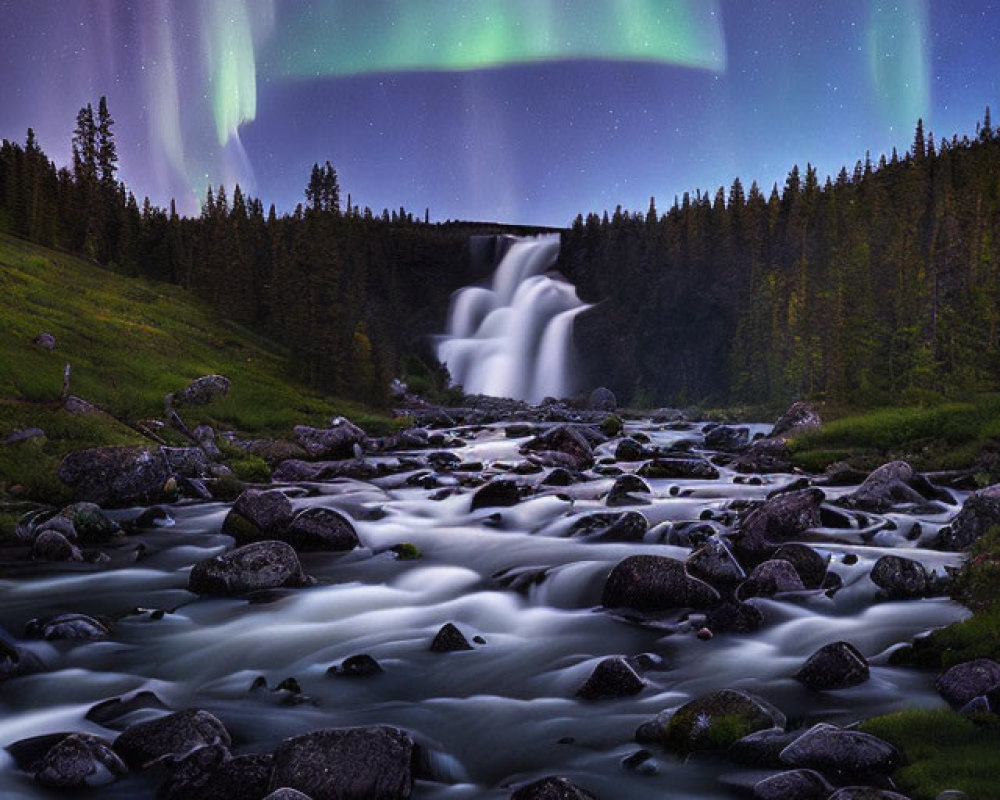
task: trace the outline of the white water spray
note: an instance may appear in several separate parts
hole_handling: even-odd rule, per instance
[[[572,284],[544,273],[554,265],[559,251],[559,235],[514,240],[495,270],[489,288],[478,286],[466,287],[453,294],[446,333],[438,339],[436,356],[447,366],[453,381],[467,392],[539,402],[545,397],[567,397],[576,389],[573,380],[573,321],[576,315],[589,307],[580,301]]]

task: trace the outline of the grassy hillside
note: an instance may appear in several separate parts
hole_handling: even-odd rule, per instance
[[[37,426],[46,432],[45,438],[0,446],[0,499],[8,503],[12,498],[61,501],[55,469],[64,454],[87,446],[149,442],[131,426],[138,420],[163,418],[165,394],[183,389],[194,377],[219,372],[232,380],[230,396],[203,407],[182,409],[183,418],[191,426],[206,422],[221,430],[234,429],[247,434],[287,435],[296,423],[324,425],[335,414],[343,414],[375,433],[392,423],[355,405],[319,395],[288,379],[288,353],[250,331],[223,320],[195,295],[172,285],[125,277],[79,259],[0,234],[0,442],[14,431]],[[72,364],[70,392],[104,408],[111,416],[74,416],[63,410],[59,401],[65,364]],[[49,352],[31,342],[43,330],[56,336],[56,348]]]

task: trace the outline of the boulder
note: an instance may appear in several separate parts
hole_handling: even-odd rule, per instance
[[[357,654],[344,659],[339,668],[335,667],[328,669],[327,673],[343,677],[358,678],[372,677],[384,671],[375,658],[367,654]]]
[[[792,438],[810,430],[815,430],[821,427],[822,422],[818,412],[812,404],[804,401],[799,401],[792,404],[789,408],[775,423],[768,437]]]
[[[839,641],[825,645],[810,656],[794,677],[812,691],[818,691],[842,689],[858,685],[868,680],[870,676],[868,663],[864,656],[849,642]]]
[[[680,561],[665,557],[652,555],[637,555],[628,557],[616,565],[607,579],[602,596],[602,604],[609,608],[626,608],[642,611],[662,611],[680,608],[706,609],[716,605],[720,600],[720,594],[706,583],[688,575]]]
[[[619,461],[633,462],[646,459],[651,456],[651,452],[639,442],[632,438],[624,438],[618,444],[615,451],[615,459]]]
[[[294,789],[284,787],[275,790],[264,797],[263,800],[313,800],[308,796]]]
[[[814,769],[821,772],[838,783],[859,779],[877,778],[890,775],[902,762],[900,754],[892,745],[873,735],[854,730],[844,730],[830,724],[820,723],[812,727],[785,748],[780,755],[781,762],[791,767]]]
[[[8,445],[39,438],[44,438],[46,435],[43,429],[36,427],[22,429],[13,431],[3,439],[3,444]]]
[[[570,535],[577,536],[586,536],[598,541],[618,541],[631,542],[642,541],[648,526],[646,518],[637,511],[627,511],[620,513],[604,513],[600,512],[582,515],[575,521],[569,531]]]
[[[588,398],[587,406],[590,410],[611,412],[617,410],[617,400],[613,392],[605,387],[598,387],[591,392]]]
[[[759,781],[753,787],[753,797],[757,800],[826,800],[835,788],[820,774],[812,770],[801,769],[782,772]]]
[[[680,707],[669,720],[664,735],[664,745],[672,751],[684,753],[706,750],[722,750],[751,733],[772,728],[783,728],[786,721],[785,716],[768,702],[745,691],[733,689],[722,689],[699,697]]]
[[[903,461],[894,461],[883,465],[872,472],[855,491],[840,498],[837,503],[844,506],[882,514],[897,504],[922,503],[927,499],[911,485],[917,483],[916,476],[909,464]]]
[[[754,560],[765,558],[776,549],[779,544],[797,537],[810,528],[821,526],[820,508],[825,496],[819,489],[809,488],[783,493],[769,499],[743,516],[732,538],[737,555],[745,555]]]
[[[317,461],[313,462],[296,459],[283,460],[274,469],[271,476],[273,482],[290,483],[329,481],[343,477],[366,481],[380,475],[380,464],[369,461],[352,458],[333,461]]]
[[[577,690],[576,695],[585,700],[595,700],[624,697],[638,694],[645,687],[645,683],[623,657],[612,657],[601,660],[584,684]]]
[[[725,543],[716,538],[712,538],[690,555],[685,563],[687,572],[694,577],[704,581],[721,592],[732,591],[746,578],[746,574]]]
[[[779,768],[783,766],[780,760],[780,752],[798,737],[799,732],[788,732],[780,728],[767,728],[748,735],[738,740],[731,745],[727,754],[736,764],[758,768]]]
[[[706,615],[705,626],[714,633],[747,633],[760,629],[764,624],[764,618],[762,612],[754,605],[744,602],[726,602],[708,611]]]
[[[49,749],[35,767],[34,780],[46,787],[62,790],[94,789],[108,785],[128,772],[128,768],[105,739],[85,733],[74,733],[64,738]]]
[[[444,625],[437,633],[429,648],[433,652],[439,653],[474,650],[473,647],[459,629],[454,624],[449,622]]]
[[[719,471],[706,460],[699,458],[656,458],[644,464],[636,471],[636,475],[650,479],[688,480],[714,480],[719,478]]]
[[[288,528],[279,538],[289,544],[298,552],[312,551],[343,552],[359,547],[361,543],[354,527],[346,517],[333,509],[315,506],[305,509],[295,516]]]
[[[524,445],[524,449],[530,451],[553,451],[562,453],[570,458],[568,467],[578,471],[590,468],[594,463],[593,449],[586,437],[577,428],[567,425],[559,425],[532,439]]]
[[[304,793],[314,800],[407,800],[411,797],[414,743],[410,735],[397,728],[386,726],[339,728],[320,730],[285,740],[275,750],[269,789],[290,788]]]
[[[937,546],[944,550],[964,550],[995,526],[1000,525],[1000,484],[995,484],[972,493],[964,503],[959,513],[947,528],[942,529],[937,541]]]
[[[92,617],[82,614],[67,613],[47,617],[31,619],[25,626],[25,638],[38,638],[48,640],[88,640],[108,638],[111,634],[110,627]]]
[[[230,735],[221,721],[209,712],[195,709],[188,709],[130,726],[118,736],[113,745],[115,751],[132,767],[143,768],[167,756],[180,756],[200,747],[220,744],[228,748],[231,743]]]
[[[744,427],[737,428],[725,425],[718,425],[705,432],[704,442],[707,449],[728,452],[738,451],[749,443],[749,429]]]
[[[58,476],[77,498],[107,507],[115,507],[154,504],[172,498],[167,481],[171,476],[162,457],[145,447],[98,447],[70,453],[63,460],[58,469]]]
[[[192,432],[192,436],[198,443],[206,457],[213,460],[220,458],[222,454],[216,442],[216,432],[210,425],[199,425]]]
[[[56,339],[54,335],[49,332],[41,332],[32,339],[32,343],[38,347],[45,350],[50,351],[54,350],[56,346]]]
[[[830,559],[830,555],[824,556],[809,546],[799,543],[787,543],[778,548],[773,554],[773,558],[786,561],[792,564],[806,589],[818,589],[822,586]]]
[[[225,596],[245,594],[261,590],[309,585],[315,581],[304,574],[297,555],[289,544],[278,541],[262,541],[243,546],[227,553],[212,557],[195,564],[190,573],[188,587],[193,593]]]
[[[88,544],[103,544],[116,537],[123,535],[123,531],[119,525],[108,517],[98,505],[88,502],[79,502],[63,508],[56,517],[39,526],[38,531],[42,531],[56,527],[61,519],[69,522],[75,535],[73,539]]]
[[[606,499],[606,506],[613,507],[625,505],[648,504],[648,499],[637,497],[633,495],[651,494],[650,487],[640,478],[634,475],[622,475],[616,479]]]
[[[158,800],[257,800],[267,795],[274,756],[268,753],[232,757],[224,745],[213,745],[198,748],[171,764],[171,775],[159,788],[157,795]]]
[[[1000,663],[986,658],[980,658],[953,666],[936,679],[935,688],[944,699],[953,707],[960,708],[978,696],[983,695],[1000,684]]]
[[[176,405],[203,405],[227,395],[230,388],[230,382],[228,378],[217,374],[211,374],[195,379],[183,390],[174,396],[173,400]]]
[[[790,472],[793,467],[791,460],[791,452],[785,440],[780,438],[766,438],[752,442],[746,450],[738,455],[730,462],[729,467],[735,471],[744,474],[762,474],[784,472]]]
[[[32,560],[59,562],[82,562],[84,557],[80,549],[67,539],[65,535],[55,530],[46,530],[39,533],[32,544],[31,555]]]
[[[771,559],[761,563],[754,568],[747,579],[740,587],[738,595],[741,599],[752,597],[769,597],[780,593],[801,591],[805,588],[793,565],[787,561],[776,559]]]
[[[518,788],[510,796],[510,800],[595,800],[594,796],[566,778],[554,776],[549,776]]]
[[[335,418],[330,427],[323,429],[302,425],[295,426],[293,432],[298,442],[311,458],[336,459],[346,459],[356,456],[355,446],[361,448],[366,438],[365,431],[343,418]]]
[[[234,503],[223,522],[222,531],[234,537],[240,544],[272,538],[278,538],[287,528],[294,517],[291,502],[285,494],[278,490],[269,490],[247,489],[241,493]]]
[[[472,498],[470,510],[474,511],[486,507],[507,507],[515,505],[520,501],[520,491],[516,481],[508,478],[498,478],[491,481],[476,491]]]
[[[920,562],[908,558],[891,555],[883,555],[874,563],[869,578],[891,599],[907,599],[925,597],[930,591],[933,583],[932,577]]]

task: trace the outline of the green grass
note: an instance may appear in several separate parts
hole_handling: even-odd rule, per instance
[[[43,248],[0,234],[0,441],[14,430],[38,426],[47,432],[45,439],[0,446],[0,500],[7,496],[59,503],[67,498],[54,473],[59,461],[68,452],[90,446],[149,443],[127,423],[163,417],[164,395],[183,389],[193,379],[209,373],[224,373],[232,382],[229,396],[205,406],[184,408],[179,411],[190,428],[203,423],[253,436],[289,436],[294,424],[326,425],[332,416],[345,415],[374,435],[399,428],[396,422],[359,405],[321,395],[292,380],[288,352],[254,332],[228,322],[193,294],[176,286],[121,276],[74,257]],[[107,410],[111,417],[70,416],[58,406],[65,364],[72,364],[70,391]],[[33,345],[31,339],[44,330],[56,336],[56,349],[50,352]],[[244,459],[237,472],[253,479],[264,477],[263,465]],[[169,430],[161,434],[177,445],[185,441]]]
[[[974,466],[986,451],[995,446],[1000,433],[1000,395],[984,395],[968,402],[906,407],[881,408],[853,413],[825,423],[821,429],[804,434],[791,443],[795,463],[804,469],[818,471],[837,460],[848,460],[860,467],[873,467],[892,459],[906,459],[917,469],[930,470],[956,469]]]
[[[907,763],[893,775],[900,789],[914,800],[932,800],[945,789],[958,789],[966,792],[971,800],[994,800],[1000,796],[1000,771],[996,766],[996,758],[1000,748],[1000,728],[993,714],[972,722],[950,709],[909,710],[874,718],[862,724],[861,730],[891,742],[901,751]]]

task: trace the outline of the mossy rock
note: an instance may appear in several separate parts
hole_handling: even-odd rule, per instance
[[[741,690],[723,689],[703,696],[691,701],[678,709],[668,722],[664,735],[664,746],[669,750],[680,753],[688,753],[697,751],[726,749],[735,742],[757,731],[772,728],[783,728],[786,721],[784,714],[763,699]]]

